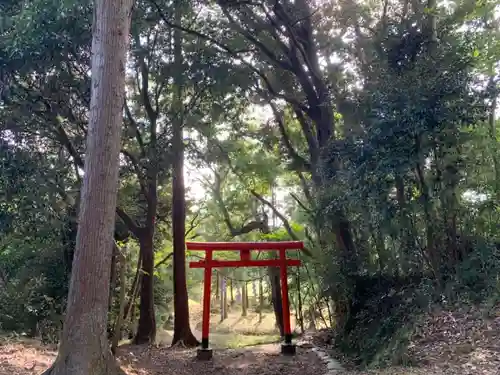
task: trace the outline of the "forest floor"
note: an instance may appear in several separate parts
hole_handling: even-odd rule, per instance
[[[320,359],[309,345],[299,347],[297,357],[284,357],[279,355],[279,344],[264,344],[242,347],[241,343],[233,348],[227,348],[227,344],[235,340],[234,333],[224,333],[224,329],[215,336],[220,335],[218,344],[214,345],[214,359],[210,362],[200,362],[195,359],[195,350],[176,348],[172,349],[166,345],[157,347],[122,345],[118,351],[118,360],[128,375],[234,375],[277,375],[283,373],[290,375],[464,375],[500,375],[500,305],[486,312],[477,308],[463,307],[450,311],[437,309],[422,319],[413,335],[407,356],[410,361],[418,366],[413,368],[393,367],[378,370],[362,371],[354,369],[336,372],[329,371],[327,364]],[[0,338],[0,375],[26,375],[39,374],[53,362],[56,356],[55,348],[41,345],[38,341],[24,338]],[[328,342],[328,332],[319,332],[311,336],[315,345],[327,351],[334,358],[339,356]],[[234,317],[233,322],[240,321],[232,327],[240,327],[238,335],[244,336],[244,328],[245,322]],[[343,361],[344,368],[351,368],[348,361]]]
[[[412,363],[415,367],[411,368],[393,367],[379,370],[367,371],[355,371],[342,373],[342,375],[470,375],[500,375],[500,302],[493,306],[468,306],[464,305],[451,309],[436,308],[421,318],[414,328],[413,333],[410,337],[410,343],[407,351],[403,356],[406,363]],[[329,352],[331,356],[339,358],[341,357],[330,343],[331,334],[327,331],[315,333],[313,341],[316,345]],[[343,360],[343,364],[345,368],[355,367],[347,360]]]
[[[325,373],[326,367],[310,349],[298,348],[296,357],[287,357],[280,355],[279,344],[267,344],[250,347],[234,349],[215,349],[213,360],[208,362],[199,361],[195,359],[195,350],[175,348],[159,348],[155,347],[124,345],[118,349],[118,360],[127,375],[190,375],[194,374],[203,375],[266,375],[286,373],[288,375],[317,375]],[[56,351],[47,349],[33,340],[24,340],[15,342],[0,344],[0,375],[29,375],[38,374],[50,366],[56,356]]]

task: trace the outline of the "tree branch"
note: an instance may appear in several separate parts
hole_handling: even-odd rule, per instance
[[[170,27],[178,29],[188,34],[209,42],[210,43],[218,47],[221,51],[238,60],[241,64],[245,66],[262,79],[268,91],[274,96],[282,99],[305,111],[309,110],[306,106],[296,99],[285,94],[280,94],[276,88],[271,83],[264,72],[258,69],[239,55],[239,53],[248,52],[248,49],[240,50],[235,50],[224,44],[212,37],[195,30],[186,28],[180,25],[175,24],[168,19],[162,11],[161,7],[153,0],[149,0],[151,4],[155,7],[164,23]]]
[[[280,114],[275,104],[271,101],[268,102],[273,112],[274,117],[279,129],[284,144],[288,152],[289,157],[292,159],[294,165],[300,168],[310,172],[311,170],[311,165],[306,159],[299,155],[293,146],[289,137],[287,133],[282,114]]]
[[[124,149],[123,148],[120,152],[127,157],[130,161],[137,177],[139,184],[141,192],[145,198],[148,202],[150,201],[150,197],[148,193],[144,184],[144,177],[140,169],[139,163],[135,156],[128,151]]]
[[[249,192],[262,203],[270,208],[275,215],[281,220],[287,232],[292,239],[298,241],[300,240],[293,230],[288,220],[274,205],[253,189],[248,188]],[[225,157],[228,163],[228,165],[232,172],[243,182],[241,175],[235,169],[232,164],[228,154],[225,151],[220,144],[217,144],[220,149]],[[312,257],[312,252],[308,249],[304,247],[304,253],[308,256]]]
[[[130,124],[134,128],[135,132],[135,136],[140,148],[141,153],[141,157],[143,157],[146,155],[145,146],[137,123],[133,117],[129,107],[128,106],[126,99],[124,105],[124,106],[127,118],[129,120]]]
[[[185,234],[186,239],[192,231],[196,228],[196,224],[195,222],[198,217],[199,217],[199,213],[195,213],[197,214],[194,214],[192,219],[191,219],[189,227],[186,231]]]
[[[124,210],[117,206],[116,211],[117,215],[119,216],[122,221],[126,224],[129,229],[136,237],[140,237],[142,234],[142,227],[140,227]]]
[[[254,190],[250,189],[250,193],[261,202],[265,205],[269,207],[278,218],[282,221],[285,228],[290,237],[295,241],[300,241],[300,240],[293,230],[287,218],[270,202],[261,195]],[[303,251],[306,255],[312,257],[312,252],[308,249],[304,247]]]
[[[229,213],[226,207],[222,198],[221,189],[221,178],[218,172],[214,171],[215,179],[215,185],[213,189],[214,196],[218,203],[223,215],[224,221],[230,233],[231,237],[235,237],[244,234],[257,230],[264,232],[268,231],[269,226],[265,217],[263,220],[255,220],[248,223],[244,225],[240,228],[235,228],[231,221]]]
[[[160,261],[154,265],[154,268],[157,268],[168,261],[173,255],[173,252],[169,254]]]

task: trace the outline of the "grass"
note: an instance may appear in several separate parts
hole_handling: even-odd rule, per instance
[[[233,334],[231,335],[223,335],[229,337],[226,337],[222,347],[234,349],[265,344],[276,343],[280,341],[279,335],[249,335]],[[213,345],[215,348],[217,343],[213,343]]]
[[[246,317],[241,317],[241,306],[237,305],[228,311],[228,317],[222,322],[220,322],[220,313],[217,313],[218,306],[213,306],[212,312],[210,318],[210,345],[215,348],[219,349],[228,348],[238,348],[279,342],[279,335],[275,323],[275,316],[272,310],[263,312],[261,321],[259,321],[259,314],[254,311],[255,306],[250,306]],[[202,318],[201,320],[203,308],[199,302],[190,299],[189,304],[192,330],[197,338],[201,339]],[[157,344],[164,346],[169,346],[173,335],[172,326],[165,329],[159,328],[157,331]],[[292,328],[295,322],[292,315]]]

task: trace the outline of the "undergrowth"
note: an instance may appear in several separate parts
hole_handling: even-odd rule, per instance
[[[337,335],[336,343],[339,349],[351,359],[358,366],[371,368],[398,365],[408,366],[417,365],[407,353],[415,328],[432,308],[438,306],[450,309],[466,305],[481,305],[483,309],[493,308],[500,300],[500,250],[493,246],[483,246],[472,253],[449,274],[442,290],[437,293],[434,281],[422,275],[414,275],[403,277],[388,275],[364,276],[357,278],[351,310],[344,332]]]

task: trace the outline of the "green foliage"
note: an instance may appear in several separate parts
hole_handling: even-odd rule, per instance
[[[64,245],[60,239],[65,229],[65,223],[68,219],[64,213],[57,210],[53,181],[54,173],[51,166],[39,161],[34,153],[3,143],[0,150],[3,162],[0,171],[0,183],[3,194],[0,199],[1,231],[2,241],[0,247],[0,297],[4,303],[0,307],[0,329],[35,334],[38,330],[50,336],[48,340],[53,340],[53,333],[59,329],[67,291],[67,266],[64,262]],[[41,325],[44,329],[36,327]]]
[[[447,285],[448,289],[448,293],[452,296],[459,296],[462,300],[467,299],[472,303],[478,303],[490,300],[498,300],[500,297],[500,251],[499,247],[481,243],[476,245],[475,251],[463,262],[457,268],[455,278]]]

